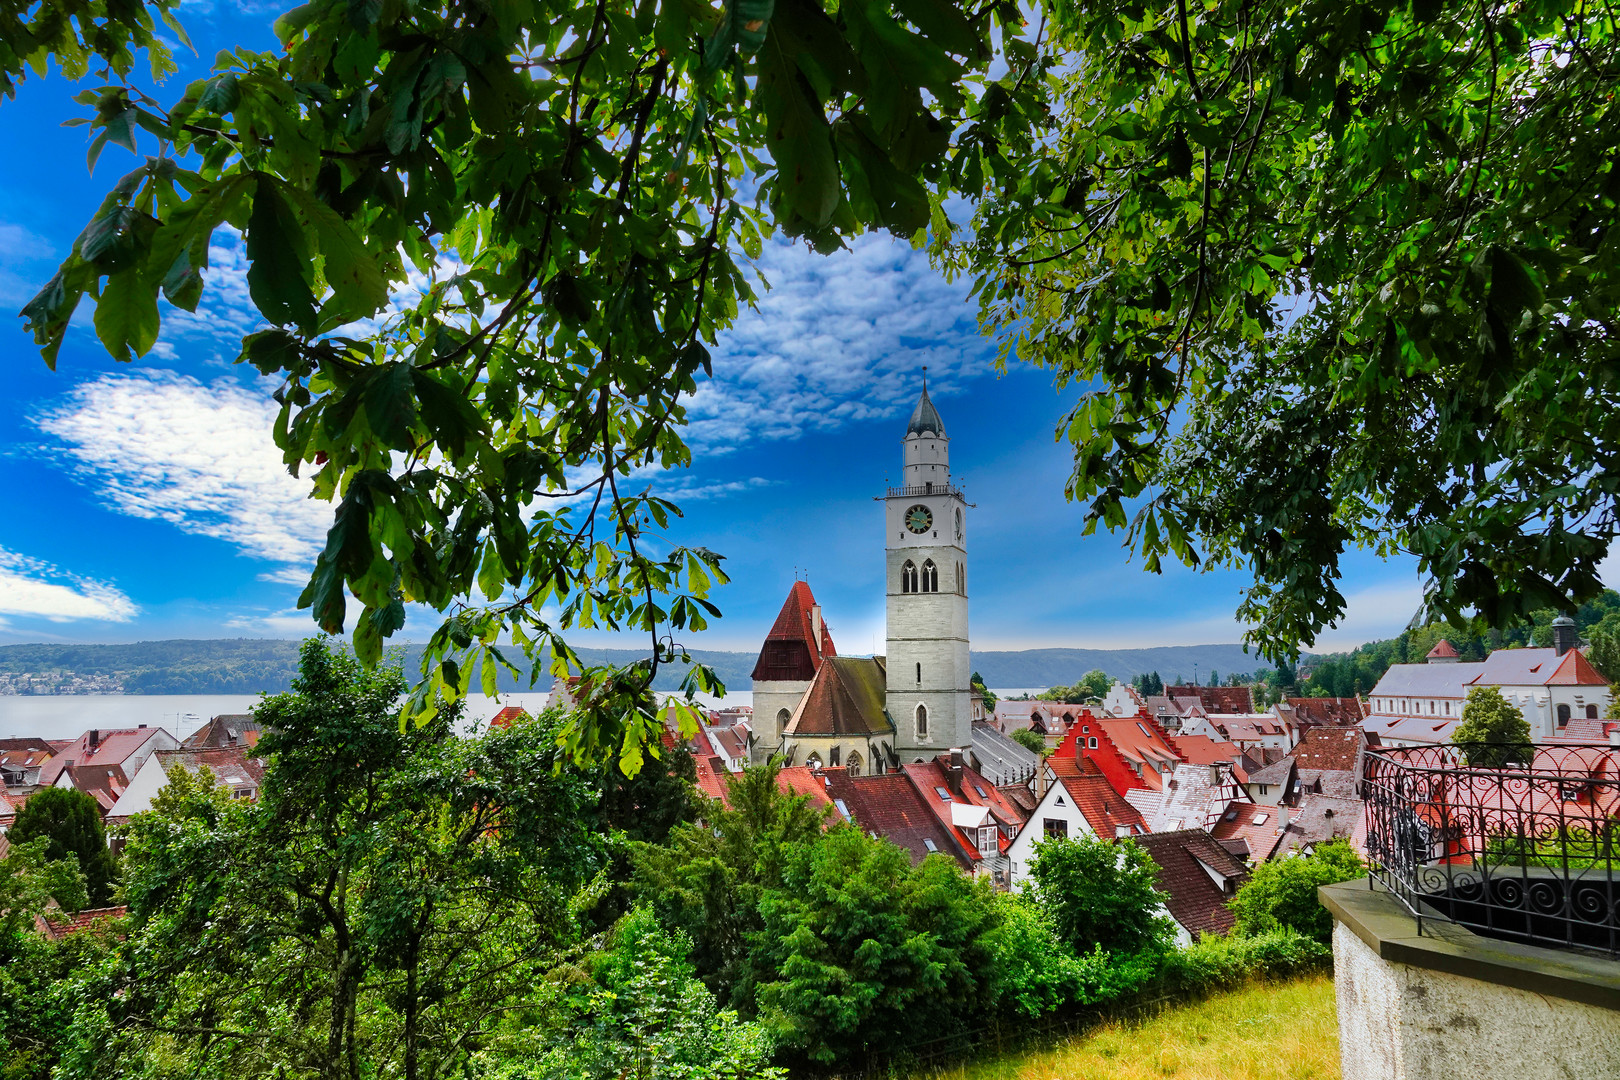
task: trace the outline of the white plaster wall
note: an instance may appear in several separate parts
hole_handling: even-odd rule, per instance
[[[903,441],[904,481],[905,486],[916,486],[927,482],[944,483],[949,481],[948,438],[929,436],[907,436]]]
[[[791,716],[811,684],[807,681],[756,681],[753,685],[752,694],[754,743],[751,752],[751,760],[756,764],[762,763],[772,754],[778,752],[780,744],[780,726],[777,721],[778,712],[785,708]]]
[[[1075,805],[1072,798],[1061,784],[1054,782],[1009,847],[1008,857],[1011,865],[1010,883],[1014,888],[1030,878],[1029,867],[1035,856],[1035,845],[1045,839],[1045,820],[1049,818],[1065,820],[1068,824],[1068,836],[1072,838],[1094,833],[1089,824]]]
[[[1620,1013],[1488,982],[1383,960],[1346,925],[1335,925],[1333,941],[1343,1080],[1590,1080],[1620,1076]]]

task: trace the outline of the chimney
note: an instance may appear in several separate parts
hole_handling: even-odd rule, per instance
[[[1574,621],[1568,615],[1560,615],[1551,623],[1553,638],[1553,646],[1558,656],[1563,656],[1577,645],[1577,635]]]
[[[1221,785],[1221,770],[1218,763],[1211,763],[1209,767],[1209,785],[1217,787]]]
[[[822,615],[820,605],[815,603],[810,610],[810,618],[814,647],[819,651],[822,640]]]
[[[1035,795],[1037,803],[1043,800],[1048,790],[1049,784],[1048,766],[1044,759],[1037,762],[1035,774]]]
[[[1278,808],[1278,835],[1285,833],[1289,823],[1289,809],[1286,805],[1279,803]]]
[[[88,732],[88,748],[92,753],[98,748],[100,740],[99,735],[99,729],[90,729]]]
[[[949,788],[955,797],[961,798],[963,790],[963,779],[964,757],[961,748],[953,748],[950,753],[950,765],[947,771]]]

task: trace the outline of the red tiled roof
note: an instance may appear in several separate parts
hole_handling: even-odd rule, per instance
[[[58,940],[91,927],[100,921],[121,918],[128,914],[127,905],[82,910],[72,915],[58,910],[36,918],[36,928],[47,937]]]
[[[520,718],[527,715],[526,710],[516,706],[507,706],[499,710],[491,719],[489,725],[489,730],[507,729]]]
[[[1128,836],[1146,832],[1146,824],[1140,813],[1117,792],[1103,775],[1083,770],[1082,764],[1073,758],[1053,756],[1047,761],[1057,781],[1061,784],[1094,832],[1101,838],[1115,838],[1123,828]]]
[[[1304,724],[1319,724],[1340,726],[1359,725],[1365,717],[1365,712],[1359,699],[1354,697],[1343,698],[1327,697],[1304,698],[1290,697],[1285,699],[1285,704],[1293,710],[1298,720]]]
[[[934,852],[954,857],[966,869],[973,869],[973,858],[962,848],[954,829],[947,830],[911,780],[903,771],[872,776],[850,777],[844,768],[828,768],[820,773],[832,798],[842,801],[857,825],[909,851],[915,864]]]
[[[1242,747],[1230,742],[1218,742],[1205,735],[1178,735],[1170,737],[1171,743],[1188,763],[1204,765],[1237,760],[1242,754]]]
[[[1253,863],[1263,862],[1271,857],[1281,839],[1278,808],[1246,801],[1233,800],[1223,812],[1210,832],[1212,838],[1219,842],[1243,841],[1247,848],[1249,860]],[[1255,818],[1264,818],[1257,822]]]
[[[752,674],[754,681],[808,681],[820,669],[823,659],[836,655],[836,650],[828,628],[823,620],[818,635],[813,624],[812,610],[818,607],[807,581],[795,581],[776,620],[765,641]]]
[[[882,659],[830,656],[815,674],[813,682],[801,700],[785,730],[789,735],[865,735],[886,733],[892,730],[884,712],[886,680]]]
[[[1307,730],[1303,738],[1290,754],[1301,769],[1355,771],[1365,737],[1359,728],[1332,728],[1316,727]]]
[[[720,759],[714,755],[694,754],[696,773],[696,786],[711,798],[718,800],[724,805],[729,805],[729,773]]]
[[[1247,686],[1230,687],[1170,686],[1165,688],[1165,695],[1173,699],[1184,697],[1195,697],[1207,713],[1254,713],[1252,690]]]
[[[1426,659],[1460,658],[1460,653],[1447,639],[1441,639],[1426,655]]]
[[[1608,685],[1608,680],[1594,668],[1579,649],[1570,649],[1561,659],[1555,670],[1546,680],[1546,685]]]
[[[95,729],[87,731],[58,753],[42,769],[40,783],[45,786],[54,785],[67,761],[72,760],[76,766],[103,765],[120,765],[164,729],[158,728],[140,727],[129,729]],[[89,747],[92,734],[97,736],[97,746],[93,751]]]
[[[1160,870],[1156,886],[1175,921],[1195,936],[1202,933],[1225,934],[1235,925],[1235,916],[1226,903],[1249,875],[1243,864],[1201,829],[1190,829],[1135,837],[1134,842],[1148,852]],[[1226,879],[1224,890],[1211,876],[1211,872]]]

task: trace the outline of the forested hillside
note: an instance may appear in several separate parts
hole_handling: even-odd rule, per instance
[[[198,694],[280,692],[287,689],[296,670],[299,642],[291,640],[241,639],[181,639],[113,645],[73,644],[33,644],[0,646],[0,676],[70,676],[111,678],[128,694]],[[1236,644],[1168,647],[1129,650],[1047,649],[972,653],[972,664],[992,688],[1034,688],[1071,683],[1094,668],[1126,682],[1138,674],[1157,670],[1168,681],[1197,676],[1206,682],[1213,670],[1223,673],[1248,671],[1259,663]],[[698,650],[691,654],[696,661],[712,666],[729,690],[749,690],[756,653]],[[634,662],[645,654],[632,649],[579,649],[580,657],[590,664]],[[655,688],[669,692],[678,688],[686,670],[680,665],[661,670]],[[415,672],[421,656],[418,646],[405,646],[406,671]],[[521,683],[503,672],[499,684],[505,691],[529,689],[526,677]],[[548,689],[551,679],[543,674],[537,686]],[[55,688],[33,692],[63,692]]]

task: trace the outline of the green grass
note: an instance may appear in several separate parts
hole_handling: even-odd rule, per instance
[[[1132,1022],[1110,1024],[1050,1049],[1016,1054],[933,1073],[946,1080],[1150,1080],[1340,1080],[1339,1045],[1332,975],[1324,974],[1282,983],[1256,983]]]

